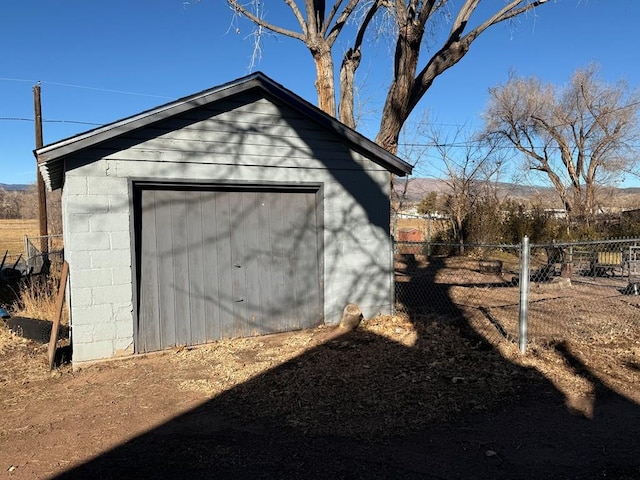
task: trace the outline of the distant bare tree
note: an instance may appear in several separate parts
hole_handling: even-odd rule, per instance
[[[7,191],[0,188],[0,218],[5,219],[19,219],[21,215],[20,192],[16,191]]]
[[[284,17],[278,25],[270,21],[261,1],[255,0],[226,0],[235,13],[253,23],[254,53],[261,54],[259,39],[266,31],[298,40],[308,49],[315,65],[319,108],[351,127],[355,127],[354,106],[356,83],[355,77],[364,53],[365,38],[390,37],[394,54],[389,56],[388,68],[394,73],[387,90],[376,142],[390,152],[397,153],[400,132],[407,119],[437,77],[456,64],[467,54],[472,43],[488,28],[526,13],[548,1],[546,0],[511,0],[500,2],[484,11],[477,10],[481,0],[466,0],[458,2],[447,0],[405,0],[392,2],[387,0],[283,0],[291,14],[291,23]],[[340,36],[345,44],[342,56],[335,59],[340,63],[338,89],[335,82],[337,77],[334,61],[334,47]]]
[[[615,184],[625,172],[633,171],[638,161],[637,143],[639,138],[638,110],[640,106],[640,96],[623,82],[610,85],[599,79],[597,66],[592,65],[576,71],[566,86],[559,88],[549,84],[545,85],[537,78],[522,78],[512,75],[506,83],[490,89],[490,103],[485,113],[486,133],[491,137],[514,147],[524,155],[526,168],[543,174],[555,190],[565,210],[572,216],[587,217],[594,214],[598,203],[596,197],[599,186]]]
[[[38,203],[38,195],[36,185],[32,184],[23,190],[18,190],[6,191],[0,188],[0,219],[24,219],[26,220],[37,219],[39,214]],[[61,195],[59,190],[47,195],[49,234],[53,235],[62,233]]]
[[[36,185],[32,183],[27,189],[20,192],[20,209],[21,211],[20,218],[25,219],[38,219],[38,194]]]
[[[47,193],[47,203],[48,225],[49,235],[62,235],[62,218],[61,195],[61,190],[59,189],[55,191]]]
[[[448,187],[448,191],[446,195],[445,209],[451,220],[454,239],[459,243],[460,254],[464,254],[464,229],[465,221],[472,210],[477,200],[489,196],[498,196],[492,182],[499,172],[503,161],[496,144],[486,141],[479,141],[470,134],[466,134],[460,129],[452,136],[447,137],[437,130],[433,128],[431,138],[438,159],[441,163],[443,170],[443,178]]]
[[[401,133],[402,141],[399,145],[399,155],[414,167],[414,174],[425,162],[427,151],[430,149],[424,140],[429,134],[429,127],[431,123],[429,120],[429,113],[423,110],[421,119],[416,125],[411,128],[404,128]],[[393,179],[391,186],[391,203],[392,213],[394,216],[406,207],[410,203],[407,198],[409,185],[411,184],[412,178],[408,176],[402,179]]]

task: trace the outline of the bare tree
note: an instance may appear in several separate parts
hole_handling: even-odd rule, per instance
[[[23,191],[22,191],[20,196],[21,216],[22,219],[37,219],[39,214],[38,195],[38,191],[35,183],[30,185]]]
[[[19,219],[21,214],[20,191],[6,191],[0,187],[0,218],[5,219]]]
[[[506,83],[490,89],[490,101],[485,114],[487,134],[514,147],[524,155],[526,167],[532,171],[542,173],[554,188],[566,212],[573,216],[592,216],[597,205],[596,195],[600,186],[615,184],[625,172],[630,172],[637,163],[638,120],[640,97],[637,92],[632,92],[623,81],[610,86],[600,79],[595,64],[575,72],[568,84],[561,88],[543,84],[536,78],[522,78],[512,75]]]
[[[316,68],[316,86],[319,108],[351,127],[355,127],[354,108],[355,77],[363,56],[363,47],[367,35],[375,36],[381,31],[391,37],[395,54],[388,59],[392,64],[393,77],[387,91],[376,142],[390,152],[396,153],[401,129],[411,113],[438,76],[461,60],[467,53],[473,41],[488,28],[532,10],[549,0],[510,0],[503,2],[483,18],[471,18],[482,1],[470,0],[455,3],[448,0],[334,0],[328,9],[326,0],[283,0],[291,12],[299,29],[291,29],[270,22],[258,0],[250,0],[245,4],[240,0],[226,0],[235,13],[250,20],[255,25],[254,38],[258,38],[266,31],[302,41],[311,54]],[[335,83],[334,47],[338,38],[349,35],[348,39],[343,38],[347,45],[340,62],[338,90]],[[429,35],[425,39],[425,32],[436,32],[448,25],[447,33],[441,36]],[[428,51],[426,62],[419,62],[422,51]],[[340,102],[336,108],[336,97]]]
[[[464,226],[468,216],[473,209],[475,202],[482,198],[494,196],[497,204],[497,192],[494,182],[497,178],[503,161],[496,144],[489,141],[481,141],[460,130],[451,138],[447,138],[434,128],[431,138],[437,157],[443,168],[442,176],[448,187],[445,205],[445,209],[450,218],[454,238],[459,244],[460,255],[464,253]]]
[[[429,126],[431,123],[429,120],[429,113],[423,110],[421,119],[412,129],[402,129],[401,134],[403,140],[399,145],[399,155],[414,167],[414,173],[425,161],[429,148],[428,144],[421,140],[429,135]],[[393,178],[391,184],[391,209],[393,218],[397,218],[397,214],[405,208],[410,201],[408,200],[409,188],[413,179],[409,175],[401,179],[397,179]],[[395,227],[391,228],[395,233]]]

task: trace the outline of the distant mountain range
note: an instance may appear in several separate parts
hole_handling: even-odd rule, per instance
[[[22,191],[27,189],[31,185],[21,184],[8,184],[0,183],[0,190],[9,191]]]
[[[542,186],[521,185],[512,183],[497,183],[498,195],[503,198],[520,199],[543,198],[547,197],[555,201],[556,197],[553,188]],[[405,201],[412,203],[418,203],[428,194],[432,192],[443,193],[447,192],[450,188],[445,180],[424,178],[410,178],[406,186],[405,197]],[[612,193],[622,196],[633,195],[640,195],[640,188],[634,187],[632,188],[612,188]],[[396,191],[401,193],[407,180],[395,177]]]
[[[554,190],[550,187],[525,185],[521,185],[512,183],[497,183],[498,195],[503,198],[510,198],[516,200],[523,200],[535,198],[545,198],[551,201],[556,201],[556,196]],[[449,191],[449,186],[445,180],[429,178],[411,178],[408,181],[404,195],[406,203],[419,203],[428,194],[435,191],[440,194]],[[629,196],[640,197],[640,188],[636,187],[630,188],[613,188],[611,193],[617,196]],[[0,190],[9,191],[25,191],[31,186],[27,184],[8,184],[0,183]],[[406,179],[395,177],[394,180],[396,187],[396,191],[400,194],[403,192]]]
[[[419,202],[428,194],[435,191],[439,194],[448,192],[450,188],[447,181],[439,179],[417,178],[409,179],[404,191],[406,179],[396,178],[396,188],[398,192],[405,191],[405,200],[411,203]],[[515,199],[525,199],[537,196],[553,196],[554,192],[552,188],[535,186],[521,185],[510,183],[499,183],[496,185],[499,196]]]

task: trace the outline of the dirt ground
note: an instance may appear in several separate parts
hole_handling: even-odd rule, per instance
[[[73,478],[252,478],[562,479],[640,479],[640,332],[636,329],[578,344],[567,338],[548,345],[534,345],[524,357],[512,342],[486,336],[462,320],[438,316],[398,317],[368,319],[353,333],[329,327],[272,336],[223,341],[197,348],[181,348],[153,355],[132,357],[73,370],[68,364],[49,373],[45,346],[14,336],[5,328],[0,329],[0,479]]]

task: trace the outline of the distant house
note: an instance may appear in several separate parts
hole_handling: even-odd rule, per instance
[[[418,214],[417,207],[418,206],[410,206],[403,209],[397,213],[397,217],[400,218],[411,218],[418,217],[418,216],[422,217],[422,215]]]
[[[548,209],[544,209],[544,213],[550,217],[556,219],[566,219],[567,217],[567,213],[565,209],[556,209],[546,208]]]
[[[62,189],[65,254],[70,266],[69,299],[74,363],[209,342],[222,338],[266,334],[337,323],[346,303],[358,303],[366,316],[390,312],[393,304],[393,267],[389,223],[390,172],[403,177],[412,167],[259,72],[67,139],[43,147],[34,152],[49,189]]]
[[[421,230],[417,228],[406,228],[404,229],[399,229],[397,232],[397,242],[424,242],[423,234]]]

